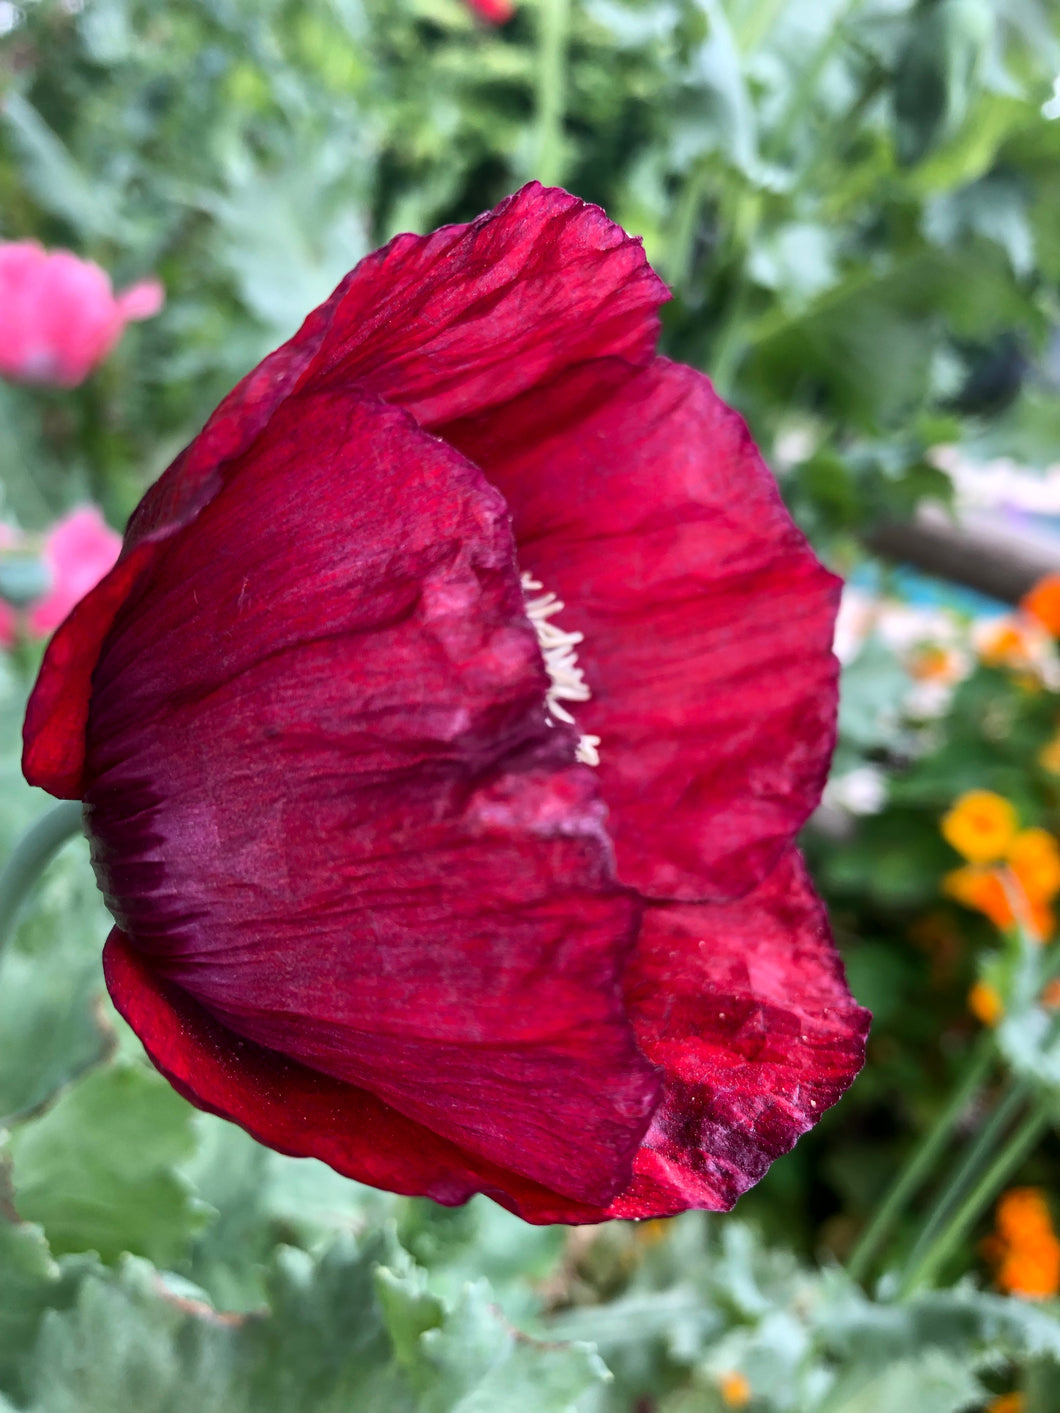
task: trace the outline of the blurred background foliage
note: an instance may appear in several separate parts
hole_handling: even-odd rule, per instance
[[[1007,456],[1032,477],[1060,460],[1060,14],[1051,0],[520,0],[509,23],[490,27],[460,0],[4,0],[0,5],[0,239],[36,238],[98,261],[121,287],[154,273],[167,287],[163,313],[133,328],[90,380],[70,392],[0,385],[0,517],[34,533],[80,502],[97,501],[116,527],[234,381],[286,336],[360,256],[395,233],[472,217],[530,178],[562,183],[638,234],[675,295],[665,312],[664,350],[707,371],[746,416],[818,552],[855,583],[844,604],[844,698],[834,779],[805,840],[858,996],[876,1012],[868,1066],[849,1097],[741,1203],[739,1216],[570,1232],[527,1229],[481,1200],[455,1213],[362,1190],[315,1164],[283,1159],[184,1105],[148,1067],[104,1000],[97,956],[108,925],[85,859],[73,845],[54,862],[0,972],[0,1112],[9,1128],[0,1159],[0,1410],[457,1410],[466,1413],[681,1413],[730,1407],[834,1413],[961,1413],[1018,1390],[1026,1413],[1060,1410],[1060,1326],[1055,1299],[1027,1300],[982,1255],[994,1197],[1017,1181],[1060,1199],[1055,1110],[1060,1081],[1051,931],[1042,945],[945,882],[962,862],[939,823],[962,792],[988,788],[1016,806],[1022,826],[1060,835],[1056,625],[904,579],[864,548],[875,526],[956,497],[937,446],[974,461]],[[18,724],[40,645],[25,640],[0,657],[0,851],[46,806],[18,775]],[[924,1198],[903,1203],[869,1260],[859,1246],[894,1174],[939,1133],[955,1158]]]

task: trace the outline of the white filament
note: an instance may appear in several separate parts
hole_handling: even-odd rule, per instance
[[[584,640],[584,634],[563,629],[550,620],[565,609],[564,603],[552,592],[540,592],[544,586],[525,571],[520,578],[527,616],[535,630],[551,683],[545,700],[551,717],[575,725],[575,717],[562,703],[588,701],[591,694],[577,659],[576,647]],[[600,737],[583,734],[579,740],[576,757],[579,762],[592,766],[599,765]]]

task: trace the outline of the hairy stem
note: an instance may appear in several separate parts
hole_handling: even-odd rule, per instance
[[[847,1271],[854,1280],[864,1281],[873,1260],[897,1218],[923,1185],[943,1153],[954,1127],[984,1083],[994,1062],[995,1052],[992,1035],[984,1034],[972,1051],[960,1082],[944,1112],[916,1146],[905,1166],[899,1173],[854,1249],[848,1262]]]
[[[61,846],[81,829],[82,814],[80,801],[64,801],[56,806],[29,828],[17,842],[0,875],[0,954],[14,930],[20,908],[35,886],[48,863]]]
[[[1042,1099],[1029,1112],[1016,1132],[920,1259],[907,1270],[897,1293],[899,1299],[908,1297],[924,1284],[931,1280],[965,1238],[971,1227],[1029,1154],[1049,1123],[1051,1114],[1048,1101]]]
[[[545,185],[555,185],[561,183],[564,167],[564,145],[563,132],[566,107],[566,72],[571,0],[540,0],[538,15],[538,53],[536,99],[536,163],[533,175]]]

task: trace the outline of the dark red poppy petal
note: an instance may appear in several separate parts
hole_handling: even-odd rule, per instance
[[[642,363],[652,357],[660,328],[656,309],[670,294],[647,262],[639,238],[630,237],[598,208],[564,191],[531,183],[468,225],[447,226],[426,236],[401,235],[359,264],[336,293],[342,293],[311,371],[314,380],[354,380],[410,412],[428,428],[498,405],[586,359],[615,356]]]
[[[726,1210],[839,1099],[862,1067],[869,1014],[851,999],[823,910],[797,853],[792,849],[755,891],[739,901],[721,905],[660,905],[649,907],[627,979],[628,1001],[641,1048],[664,1072],[664,1095],[636,1161],[634,1183],[608,1210],[608,1216],[634,1217],[670,1214],[690,1208]]]
[[[60,798],[75,799],[82,795],[86,729],[92,678],[102,644],[130,590],[156,550],[149,542],[121,559],[104,578],[72,611],[50,639],[28,706],[23,728],[24,747],[22,765],[26,780]]]
[[[229,1032],[184,992],[163,982],[116,928],[104,949],[104,972],[113,1002],[142,1041],[153,1063],[177,1090],[198,1107],[237,1123],[264,1145],[291,1156],[319,1158],[347,1177],[405,1195],[427,1196],[446,1205],[457,1205],[482,1192],[530,1222],[566,1220],[573,1204],[520,1176],[473,1156],[401,1114],[365,1090],[336,1080]]]
[[[98,873],[117,923],[164,980],[178,984],[232,1032],[371,1093],[466,1150],[582,1202],[602,1203],[623,1186],[658,1093],[657,1074],[637,1050],[621,996],[621,976],[634,931],[634,902],[615,886],[592,773],[573,765],[574,733],[549,726],[543,706],[547,680],[523,607],[505,506],[476,469],[393,407],[345,394],[288,397],[223,488],[170,543],[116,619],[95,671],[88,731],[86,815]]]
[[[443,434],[480,464],[511,505],[522,567],[565,602],[558,626],[585,634],[577,655],[593,697],[573,708],[580,731],[601,737],[599,777],[622,881],[656,898],[721,899],[742,894],[766,873],[820,798],[834,740],[837,666],[830,648],[840,583],[822,568],[789,517],[741,419],[718,399],[704,376],[661,359],[641,372],[613,363],[590,365],[488,417],[448,426]]]
[[[28,707],[24,727],[23,769],[28,781],[63,799],[81,795],[87,718],[92,676],[103,643],[118,612],[162,550],[165,541],[189,522],[222,486],[227,464],[250,446],[317,349],[329,312],[326,304],[308,317],[296,338],[273,353],[235,387],[212,416],[201,434],[150,488],[129,520],[120,561],[79,603],[49,641]]]
[[[249,373],[222,402],[199,435],[149,491],[129,522],[127,544],[183,523],[216,492],[227,464],[247,451],[284,398],[307,383],[371,391],[408,410],[425,426],[469,415],[506,400],[588,358],[619,356],[635,363],[651,359],[659,332],[658,307],[670,294],[648,264],[639,238],[630,237],[598,208],[563,191],[533,182],[469,224],[447,226],[425,236],[402,234],[360,262],[289,340]]]
[[[89,595],[75,624],[60,630],[45,658],[26,728],[26,777],[61,797],[77,797],[83,756],[83,728],[94,659],[117,608],[132,593],[151,552],[128,559],[134,546],[164,540],[182,528],[218,493],[235,462],[249,450],[279,406],[302,385],[373,391],[407,408],[426,425],[466,416],[514,396],[580,360],[614,354],[642,362],[651,357],[658,332],[657,307],[669,294],[647,263],[640,242],[628,236],[599,209],[562,191],[531,184],[470,224],[449,226],[426,236],[401,235],[360,263],[289,341],[267,357],[224,399],[199,435],[149,490],[129,521],[122,563]]]

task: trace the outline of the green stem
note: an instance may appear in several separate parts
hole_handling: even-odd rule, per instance
[[[672,234],[664,274],[676,292],[682,293],[691,273],[696,234],[707,184],[706,173],[701,167],[693,170],[687,178],[675,208]]]
[[[1011,1124],[1030,1096],[1030,1087],[1025,1081],[1012,1086],[994,1111],[988,1123],[969,1146],[933,1206],[906,1263],[907,1269],[915,1268],[925,1252],[930,1249],[938,1235],[945,1227],[959,1201],[994,1154]]]
[[[907,1298],[935,1275],[965,1238],[971,1227],[1030,1153],[1051,1119],[1050,1101],[1043,1099],[1030,1111],[1017,1131],[918,1262],[907,1271],[896,1294],[899,1299]]]
[[[741,23],[733,22],[734,37],[741,53],[746,54],[755,50],[774,25],[786,3],[786,0],[757,0]]]
[[[1032,1360],[1026,1368],[1023,1383],[1024,1400],[1021,1413],[1053,1413],[1057,1405],[1054,1400],[1056,1384],[1055,1363],[1047,1357]]]
[[[545,185],[560,184],[564,167],[564,119],[566,108],[566,72],[571,0],[539,0],[538,21],[538,57],[536,94],[537,160],[533,175]]]
[[[64,801],[51,810],[26,831],[16,844],[0,875],[0,953],[14,930],[20,908],[33,889],[51,858],[64,843],[81,829],[82,809],[80,801]]]
[[[902,1210],[923,1185],[944,1150],[952,1130],[986,1079],[994,1062],[995,1053],[992,1035],[984,1034],[973,1049],[961,1081],[940,1118],[915,1147],[905,1167],[901,1170],[851,1254],[847,1269],[853,1280],[864,1281],[872,1261]]]

